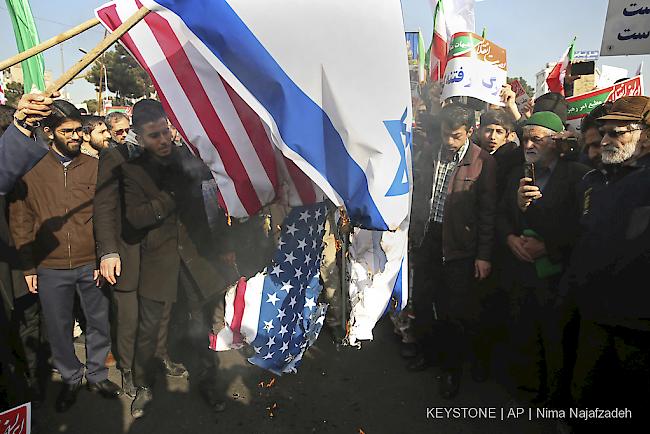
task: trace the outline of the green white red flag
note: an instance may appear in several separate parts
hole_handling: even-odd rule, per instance
[[[575,39],[572,42],[548,76],[546,82],[550,92],[555,92],[564,95],[564,81],[569,63],[573,60]]]
[[[460,32],[475,32],[475,19],[474,12],[475,0],[430,0],[434,13],[434,22],[432,42],[427,53],[428,60],[427,63],[430,73],[431,80],[436,81],[441,79],[444,75],[446,66],[449,40],[453,34]]]

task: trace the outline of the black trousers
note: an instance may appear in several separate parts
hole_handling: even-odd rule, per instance
[[[223,292],[217,293],[211,301],[204,298],[187,268],[182,263],[179,275],[179,283],[187,299],[189,312],[189,335],[192,346],[199,358],[199,371],[198,378],[202,381],[210,381],[215,380],[219,362],[216,352],[209,349],[209,332],[222,329],[224,311]],[[155,373],[155,354],[161,326],[167,308],[166,303],[156,301],[143,297],[139,297],[139,319],[134,368],[134,382],[137,387],[151,387],[154,381]]]
[[[18,331],[23,350],[18,353],[19,363],[23,363],[24,369],[27,374],[29,383],[35,386],[39,378],[39,374],[43,372],[47,361],[47,345],[43,337],[44,328],[41,319],[41,310],[38,295],[34,294],[27,294],[14,300],[14,309],[12,312],[12,322]]]
[[[50,269],[39,267],[37,271],[38,279],[38,290],[54,363],[66,384],[73,384],[82,380],[86,368],[85,376],[91,384],[107,379],[108,373],[105,362],[110,346],[109,299],[103,288],[98,288],[93,278],[94,263],[73,269]],[[75,290],[79,295],[86,322],[86,366],[79,361],[75,354],[72,335],[74,322],[73,309]]]
[[[116,324],[116,351],[118,366],[121,371],[129,371],[133,369],[138,328],[138,320],[139,298],[136,291],[121,291],[116,288],[113,292],[114,320]],[[169,358],[167,348],[167,342],[169,325],[173,303],[166,303],[163,312],[160,323],[158,327],[158,335],[155,352],[155,357],[159,359],[164,359]]]
[[[475,355],[475,349],[478,344],[477,332],[480,313],[480,299],[477,289],[477,283],[474,277],[474,259],[470,258],[448,261],[442,261],[442,225],[431,222],[426,233],[416,259],[413,297],[414,301],[414,333],[421,345],[429,348],[424,348],[425,355],[438,358],[443,370],[452,371],[461,367],[464,360]]]
[[[572,395],[575,402],[580,408],[629,408],[632,412],[632,422],[648,421],[648,410],[650,406],[650,376],[647,372],[650,368],[650,331],[630,329],[625,327],[606,325],[583,319],[580,323],[580,328],[576,364],[573,372]]]

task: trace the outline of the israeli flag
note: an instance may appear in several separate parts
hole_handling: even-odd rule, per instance
[[[410,204],[411,182],[411,101],[407,57],[400,0],[209,0],[142,0],[143,5],[182,29],[184,51],[190,51],[189,46],[204,58],[261,118],[275,145],[304,172],[338,205],[344,205],[354,223],[368,229],[395,230],[407,219]]]

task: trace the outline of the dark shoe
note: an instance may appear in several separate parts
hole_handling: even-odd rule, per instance
[[[73,384],[68,384],[64,383],[58,396],[55,403],[55,410],[60,413],[65,412],[71,408],[76,401],[77,395],[82,385],[82,380],[77,383]]]
[[[137,389],[133,382],[133,376],[131,370],[123,370],[122,373],[122,389],[123,393],[133,398],[136,396]]]
[[[400,353],[401,357],[409,359],[414,358],[419,355],[418,354],[417,345],[414,343],[401,343],[400,349]]]
[[[169,377],[186,377],[189,375],[187,370],[183,364],[174,362],[169,359],[162,359],[161,361],[165,375]]]
[[[407,364],[406,369],[410,372],[421,372],[429,369],[432,365],[428,359],[422,354],[419,354],[414,358]]]
[[[471,371],[472,379],[478,383],[482,383],[486,381],[489,377],[489,369],[483,361],[475,361],[472,365]]]
[[[131,413],[133,418],[142,418],[145,414],[145,409],[148,404],[152,401],[153,397],[152,393],[150,388],[144,387],[137,388],[136,396],[132,403],[131,408]]]
[[[219,398],[219,393],[216,386],[215,382],[210,380],[202,380],[199,385],[200,394],[204,400],[208,405],[214,412],[221,412],[225,410],[225,402]]]
[[[107,398],[116,398],[121,395],[122,391],[118,385],[107,379],[106,379],[96,383],[87,383],[87,389],[92,392],[98,392],[102,397]]]
[[[438,377],[439,381],[439,392],[440,396],[444,399],[452,399],[458,394],[460,387],[460,380],[462,371],[458,370],[448,372],[444,372]]]

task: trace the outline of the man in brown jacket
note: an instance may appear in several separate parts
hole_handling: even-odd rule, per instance
[[[93,208],[92,204],[97,174],[97,160],[80,153],[82,129],[80,114],[74,106],[60,99],[52,104],[52,114],[44,120],[44,132],[50,141],[50,152],[28,172],[16,186],[10,208],[10,228],[19,252],[30,292],[39,294],[51,346],[54,364],[62,376],[64,384],[56,402],[56,411],[67,411],[74,403],[85,373],[89,390],[99,392],[106,397],[117,397],[120,392],[119,387],[107,379],[108,371],[104,363],[110,347],[109,321],[108,316],[109,300],[96,283],[98,275],[92,224]],[[79,294],[87,323],[86,338],[87,361],[85,367],[76,357],[72,340],[74,291]]]
[[[488,153],[470,141],[474,123],[473,113],[463,106],[454,104],[445,106],[440,113],[441,145],[434,151],[432,164],[433,172],[420,188],[429,189],[431,200],[430,213],[425,234],[416,257],[414,287],[415,334],[423,351],[428,343],[439,352],[442,371],[439,387],[441,396],[448,399],[453,398],[459,391],[462,365],[465,358],[473,353],[478,343],[476,334],[479,310],[479,300],[476,288],[477,281],[485,279],[491,273],[491,259],[494,237],[496,205],[496,168],[494,160]],[[408,367],[412,370],[420,370],[427,366],[426,350]],[[425,341],[435,325],[435,343]]]

